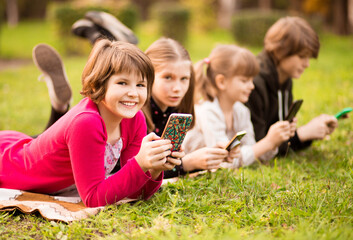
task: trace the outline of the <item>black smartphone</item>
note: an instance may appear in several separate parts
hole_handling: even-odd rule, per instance
[[[303,102],[303,99],[299,99],[299,100],[294,101],[290,107],[288,113],[288,114],[285,119],[286,120],[290,122],[292,122],[294,117],[295,117],[301,106]]]
[[[239,131],[241,132],[237,132],[233,138],[229,141],[225,148],[228,151],[230,151],[241,143],[240,141],[246,133],[246,131]]]
[[[192,121],[193,118],[191,114],[178,113],[174,113],[169,116],[168,120],[161,137],[163,139],[170,139],[173,146],[171,150],[172,152],[176,151],[180,151],[180,148],[185,136],[191,125]]]

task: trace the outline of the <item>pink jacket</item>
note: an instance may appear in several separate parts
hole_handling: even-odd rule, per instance
[[[75,183],[79,193],[85,205],[91,207],[102,206],[116,202],[126,197],[135,198],[141,196],[146,200],[159,189],[163,178],[163,173],[156,180],[152,180],[149,172],[143,172],[134,157],[139,151],[142,139],[147,133],[145,119],[143,114],[140,110],[133,119],[123,119],[120,125],[123,144],[120,159],[121,169],[113,175],[105,179],[104,160],[104,155],[107,136],[105,124],[98,111],[97,105],[88,98],[85,98],[53,125],[35,139],[21,133],[13,131],[0,131],[0,187],[5,188],[25,190],[42,193],[52,193],[65,188]]]

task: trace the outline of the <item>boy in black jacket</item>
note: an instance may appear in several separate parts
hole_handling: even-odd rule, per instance
[[[319,52],[320,44],[319,39],[316,33],[304,19],[297,17],[285,17],[278,20],[267,32],[264,41],[264,49],[257,57],[260,64],[260,72],[254,79],[255,88],[251,94],[247,105],[251,112],[251,119],[253,123],[255,134],[256,142],[266,136],[270,126],[276,122],[284,119],[293,100],[292,87],[292,78],[299,78],[304,71],[309,65],[310,58],[317,58]],[[282,144],[279,150],[280,155],[286,154],[289,145],[294,150],[299,150],[310,146],[313,140],[322,139],[326,136],[332,133],[337,126],[337,121],[335,117],[330,115],[323,114],[312,119],[309,123],[297,128],[294,136],[286,143]]]

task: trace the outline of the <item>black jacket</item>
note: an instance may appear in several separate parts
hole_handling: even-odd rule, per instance
[[[249,100],[246,104],[251,112],[251,118],[254,128],[256,141],[258,141],[265,137],[271,125],[280,120],[284,119],[293,100],[292,87],[292,79],[288,79],[282,86],[279,85],[279,81],[275,63],[269,55],[264,51],[257,56],[260,66],[260,72],[254,79],[255,88],[250,95]],[[295,132],[295,136],[291,138],[288,142],[282,144],[279,149],[279,155],[285,155],[288,151],[288,145],[294,150],[299,150],[307,147],[311,145],[311,141],[301,142]]]

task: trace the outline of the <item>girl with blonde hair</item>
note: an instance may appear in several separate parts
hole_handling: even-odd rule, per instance
[[[295,123],[290,124],[288,121],[281,121],[274,124],[266,136],[258,142],[255,141],[254,133],[249,111],[245,105],[254,87],[253,82],[253,77],[257,75],[259,67],[255,57],[249,50],[233,45],[219,45],[213,49],[209,57],[195,64],[196,80],[196,96],[198,104],[195,108],[197,118],[194,129],[189,132],[185,140],[185,150],[186,154],[202,147],[219,145],[224,147],[227,142],[239,131],[246,131],[246,135],[242,138],[241,142],[240,153],[237,159],[230,164],[224,164],[228,167],[233,167],[246,166],[252,164],[256,159],[267,160],[276,155],[278,146],[292,135],[295,127]]]
[[[144,53],[150,58],[155,69],[155,80],[152,89],[152,93],[148,104],[144,107],[144,111],[150,131],[154,131],[158,135],[162,134],[164,128],[170,114],[175,113],[188,113],[194,115],[194,100],[195,77],[193,65],[188,52],[181,44],[174,40],[169,38],[161,38],[150,45]],[[221,162],[231,157],[227,151],[218,147],[211,146],[198,149],[184,156],[181,165],[177,166],[173,169],[165,172],[165,178],[175,177],[199,170],[218,168]],[[198,117],[194,116],[193,126]]]

